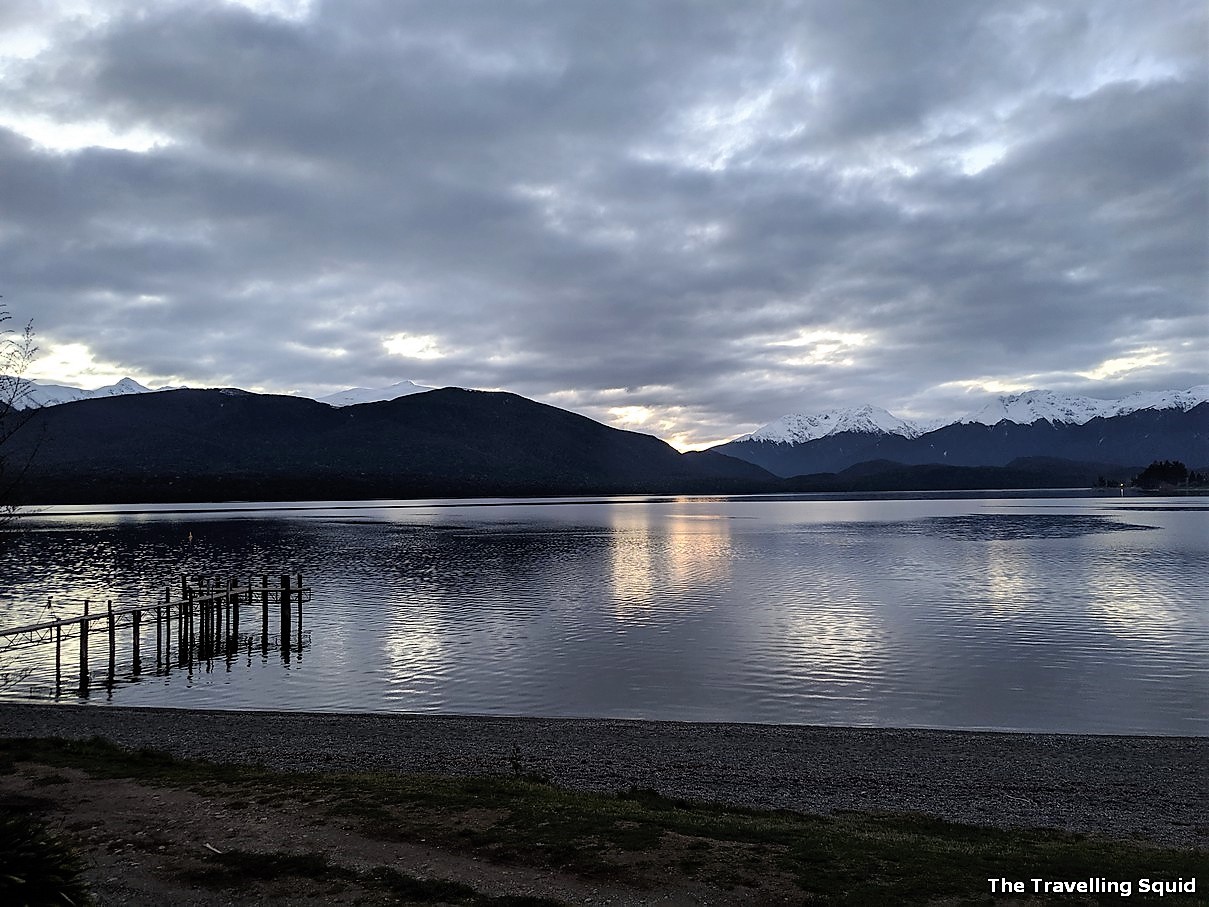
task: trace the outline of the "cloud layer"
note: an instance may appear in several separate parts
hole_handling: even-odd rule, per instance
[[[907,416],[967,411],[986,392],[1045,387],[1107,397],[1206,381],[1209,82],[1205,7],[1197,2],[1117,3],[521,3],[285,2],[100,4],[7,3],[0,31],[0,288],[18,318],[33,317],[44,353],[37,375],[99,383],[127,373],[145,382],[219,384],[314,394],[401,381],[507,389],[685,444],[725,439],[788,412],[872,401]]]

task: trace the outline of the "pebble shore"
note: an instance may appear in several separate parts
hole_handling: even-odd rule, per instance
[[[104,738],[129,748],[152,747],[183,757],[261,765],[285,771],[377,771],[471,775],[536,775],[568,788],[601,791],[649,788],[667,796],[826,814],[841,810],[917,812],[955,821],[1000,827],[1046,827],[1209,850],[1209,738],[1098,736],[608,720],[217,711],[0,703],[0,737]]]

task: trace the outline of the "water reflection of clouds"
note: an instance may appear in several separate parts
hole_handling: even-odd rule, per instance
[[[1144,558],[1131,557],[1119,552],[1117,557],[1100,558],[1095,569],[1087,572],[1088,613],[1116,637],[1124,639],[1142,639],[1161,645],[1170,642],[1170,627],[1183,624],[1188,626],[1189,608],[1202,612],[1209,603],[1209,593],[1189,575],[1185,574],[1186,586],[1173,581],[1180,572],[1147,573]],[[1203,630],[1201,643],[1205,642]],[[1204,630],[1209,631],[1202,620]]]
[[[824,683],[868,682],[874,672],[869,663],[882,654],[886,644],[887,632],[884,621],[869,607],[851,607],[832,600],[817,600],[807,609],[796,609],[794,614],[780,624],[781,634],[775,646],[797,676],[809,676]]]
[[[621,621],[641,621],[657,608],[677,608],[677,598],[693,598],[694,591],[727,581],[732,565],[732,532],[729,518],[713,513],[692,512],[691,505],[676,503],[669,509],[618,507],[610,508],[611,543],[609,547],[610,593],[614,615]]]
[[[382,636],[382,665],[374,665],[374,672],[384,680],[384,695],[387,700],[408,710],[422,710],[440,707],[442,702],[441,685],[449,657],[446,640],[447,630],[437,620],[418,621],[413,618],[403,627],[391,627]]]
[[[316,641],[300,669],[271,663],[231,684],[204,676],[185,698],[141,683],[137,699],[144,704],[463,711],[704,719],[972,726],[1122,732],[1203,730],[1207,640],[1203,513],[1090,513],[1083,502],[1053,507],[1014,501],[773,502],[663,499],[651,502],[540,504],[331,507],[298,512],[137,515],[49,519],[0,553],[0,610],[15,591],[60,586],[107,592],[218,564],[301,566],[317,591],[305,623]],[[192,547],[180,544],[188,526],[195,532]],[[1161,525],[1157,533],[1122,521]]]
[[[983,601],[992,611],[1001,615],[1009,613],[1013,615],[1032,609],[1038,583],[1038,571],[1029,568],[1028,557],[1022,557],[1019,547],[1006,544],[1001,541],[991,541],[980,548],[986,554],[982,576],[984,583],[985,597]]]

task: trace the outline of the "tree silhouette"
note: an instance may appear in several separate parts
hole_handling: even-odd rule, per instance
[[[1131,481],[1134,486],[1150,489],[1158,488],[1162,485],[1180,485],[1188,483],[1189,475],[1187,467],[1180,461],[1163,460],[1153,462],[1140,474]]]
[[[34,341],[33,322],[29,321],[20,333],[5,326],[0,332],[0,524],[8,521],[16,513],[13,499],[15,488],[31,462],[32,454],[15,463],[9,457],[10,440],[28,421],[30,413],[24,406],[31,389],[30,383],[24,376],[37,351]],[[5,325],[13,318],[7,308],[0,304],[0,325]]]

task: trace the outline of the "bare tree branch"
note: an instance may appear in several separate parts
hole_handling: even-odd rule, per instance
[[[22,456],[17,463],[12,462],[9,443],[13,436],[27,424],[32,413],[27,404],[32,387],[25,375],[37,352],[32,320],[19,332],[7,327],[0,330],[0,525],[7,523],[17,514],[13,496],[17,486],[31,464],[37,445],[32,448],[28,456]],[[5,325],[13,318],[7,307],[0,305],[0,325]]]

